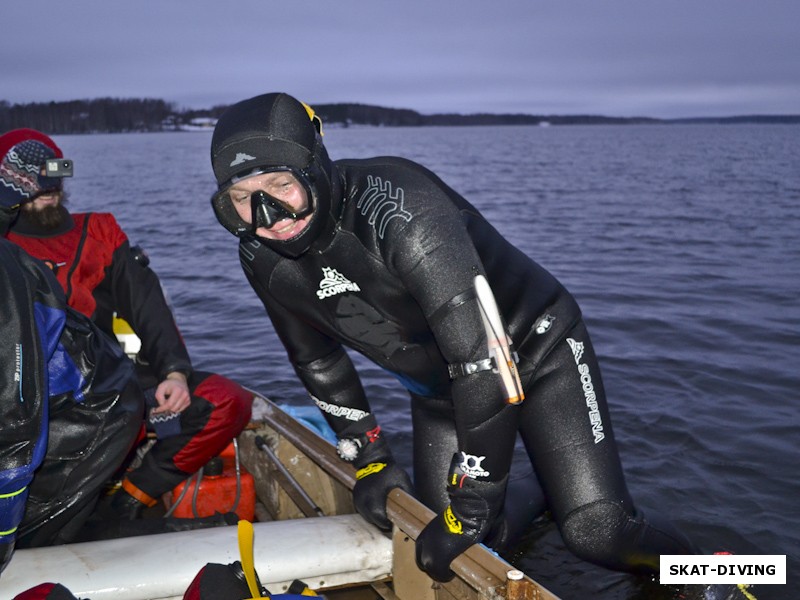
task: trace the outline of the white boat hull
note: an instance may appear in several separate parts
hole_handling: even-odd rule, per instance
[[[12,598],[18,593],[44,582],[61,583],[78,597],[94,600],[180,600],[192,580],[206,563],[228,564],[240,559],[236,527],[216,528],[67,545],[17,551],[0,579],[0,598]],[[356,514],[260,523],[255,523],[254,553],[256,570],[262,583],[273,593],[283,592],[294,579],[301,579],[313,589],[380,580],[390,576],[392,568],[392,542]]]

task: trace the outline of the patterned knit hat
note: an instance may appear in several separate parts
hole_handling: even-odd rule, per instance
[[[60,190],[62,186],[62,179],[41,175],[41,169],[47,159],[64,157],[61,150],[48,136],[31,129],[17,129],[0,136],[0,204],[4,206],[14,206],[33,199],[45,191]]]

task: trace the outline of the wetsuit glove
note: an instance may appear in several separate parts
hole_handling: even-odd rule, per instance
[[[454,459],[448,486],[450,505],[433,519],[422,531],[416,541],[416,560],[419,567],[435,580],[444,582],[452,579],[454,575],[449,567],[451,562],[472,545],[483,541],[501,517],[508,476],[497,482],[479,481],[464,474],[456,465],[460,460],[457,455]]]
[[[339,433],[339,442],[337,447],[340,457],[353,464],[357,471],[353,495],[355,507],[359,514],[370,523],[388,532],[392,526],[386,512],[386,500],[389,492],[394,488],[398,487],[413,495],[413,486],[407,473],[395,463],[387,443],[381,435],[380,427],[372,415],[368,415]]]
[[[9,181],[5,184],[5,177],[0,183],[0,210],[10,218],[16,215],[20,205],[30,199],[28,196],[26,196],[19,186],[12,185],[14,181]]]

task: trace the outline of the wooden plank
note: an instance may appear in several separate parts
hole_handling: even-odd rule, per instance
[[[256,445],[269,464],[276,481],[297,507],[307,517],[325,516],[324,512],[314,501],[291,473],[283,464],[279,458],[272,449],[267,441],[261,436],[256,436],[255,441]]]
[[[349,464],[340,459],[334,447],[326,440],[307,427],[301,425],[294,419],[271,402],[267,402],[265,413],[265,422],[278,433],[283,436],[308,455],[313,458],[322,469],[352,491],[355,484],[355,469]]]
[[[301,434],[293,435],[294,443],[267,424],[263,424],[258,427],[247,431],[240,435],[239,440],[243,464],[254,476],[257,495],[275,520],[301,518],[305,516],[303,511],[292,498],[292,494],[286,491],[279,483],[280,476],[261,450],[257,449],[254,440],[257,435],[262,436],[291,477],[326,515],[351,514],[355,512],[350,490],[346,485],[331,477],[318,463],[310,451],[302,451],[298,448],[309,448]],[[303,426],[296,425],[297,429],[307,429]],[[308,435],[317,435],[309,430]],[[330,447],[330,443],[322,441]]]
[[[400,600],[412,599],[417,600],[436,600],[436,592],[434,588],[434,582],[422,571],[416,566],[414,547],[414,540],[410,539],[400,528],[395,527],[393,531],[393,580],[395,592]]]

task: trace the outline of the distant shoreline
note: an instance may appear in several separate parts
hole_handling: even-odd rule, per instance
[[[14,104],[0,100],[0,132],[20,127],[30,127],[51,134],[63,134],[210,130],[227,106],[216,106],[209,109],[177,109],[174,104],[158,99],[133,99],[102,98],[57,102]],[[740,115],[721,117],[698,117],[667,119],[647,117],[612,117],[601,115],[549,115],[480,113],[466,114],[445,113],[425,115],[410,109],[400,109],[354,103],[314,104],[314,108],[325,124],[338,127],[361,126],[388,126],[397,127],[527,125],[550,126],[576,125],[707,124],[800,124],[800,115]]]

